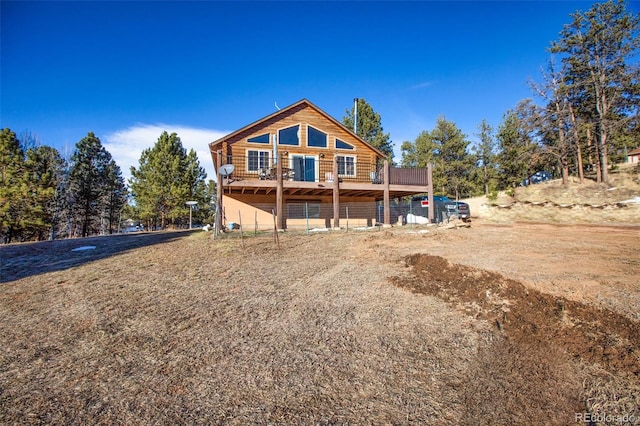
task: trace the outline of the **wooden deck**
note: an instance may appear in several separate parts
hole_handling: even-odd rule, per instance
[[[291,165],[286,157],[279,155],[278,160],[267,168],[247,167],[248,158],[242,157],[226,157],[226,164],[234,164],[234,171],[228,176],[224,177],[218,172],[218,191],[220,204],[222,194],[245,200],[263,200],[267,197],[273,197],[277,211],[281,211],[284,200],[314,198],[331,200],[335,212],[334,219],[334,227],[339,227],[340,200],[351,200],[360,199],[370,201],[384,201],[385,224],[389,224],[390,199],[427,193],[431,199],[433,195],[431,176],[431,168],[402,168],[390,167],[387,161],[380,164],[357,163],[346,174],[336,160],[319,160],[315,162],[313,173],[301,173]],[[278,215],[278,228],[283,229],[282,218]],[[222,157],[220,153],[216,163],[222,165]],[[433,220],[433,209],[429,207],[429,215]]]

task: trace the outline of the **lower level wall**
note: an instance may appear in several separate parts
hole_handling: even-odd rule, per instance
[[[222,203],[224,223],[227,227],[231,222],[239,224],[246,230],[253,231],[273,230],[274,224],[273,212],[277,208],[272,197],[255,197],[250,200],[246,197],[233,198],[223,194],[223,203]],[[331,197],[318,197],[306,199],[296,198],[285,199],[283,204],[285,228],[290,229],[323,228],[329,228],[333,226],[333,201]],[[355,227],[372,226],[381,221],[381,211],[375,199],[350,198],[340,199],[340,227]]]

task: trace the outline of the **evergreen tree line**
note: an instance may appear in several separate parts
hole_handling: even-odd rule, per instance
[[[54,148],[40,144],[28,134],[20,140],[12,130],[5,128],[0,131],[0,239],[2,243],[29,241],[112,233],[116,230],[121,212],[127,201],[127,191],[120,169],[96,136],[91,132],[77,143],[70,159],[66,159]]]
[[[189,223],[189,209],[185,201],[198,201],[193,213],[193,222],[213,221],[211,200],[215,199],[215,185],[213,181],[205,184],[206,173],[199,163],[195,150],[185,151],[177,134],[163,132],[154,146],[142,152],[139,168],[131,167],[130,192],[125,184],[120,168],[95,134],[91,132],[77,143],[70,158],[66,159],[54,148],[42,145],[28,133],[19,138],[10,128],[0,130],[0,241],[4,243],[112,234],[123,230],[130,224],[141,224],[148,229],[164,228],[170,226],[184,226]]]
[[[468,137],[452,122],[440,116],[433,130],[423,131],[412,141],[401,143],[401,166],[424,167],[429,163],[434,165],[434,188],[438,193],[458,197],[486,194],[515,187],[537,171],[546,170],[567,183],[571,174],[584,181],[586,173],[599,182],[607,182],[610,165],[624,161],[627,152],[640,146],[639,100],[640,96],[640,73],[638,58],[640,53],[639,16],[628,11],[624,2],[611,0],[605,3],[596,3],[586,12],[577,12],[571,16],[573,20],[561,30],[559,40],[551,43],[548,69],[542,73],[542,83],[530,82],[533,93],[542,101],[539,106],[531,99],[521,101],[514,109],[507,111],[496,130],[485,119],[478,125],[478,142],[472,145]],[[380,117],[363,99],[358,99],[357,133],[392,159],[393,155],[389,134],[383,134]],[[343,124],[353,128],[354,107],[343,118]]]

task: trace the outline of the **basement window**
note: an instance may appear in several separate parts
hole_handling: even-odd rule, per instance
[[[313,219],[317,219],[321,217],[321,204],[317,201],[289,203],[287,205],[288,209],[287,213],[287,217],[291,219],[303,219],[308,218]]]

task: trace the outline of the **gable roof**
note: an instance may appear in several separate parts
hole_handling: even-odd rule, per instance
[[[627,155],[630,156],[640,155],[640,147],[638,148],[637,148],[628,153]]]
[[[269,120],[276,119],[280,115],[286,115],[291,110],[300,106],[305,105],[311,108],[336,125],[340,127],[363,144],[382,157],[386,157],[385,154],[363,139],[343,124],[305,98],[295,103],[279,110],[229,134],[209,144],[210,150],[213,150],[213,147],[221,143],[225,140],[233,137],[240,133],[244,132],[255,126]]]

